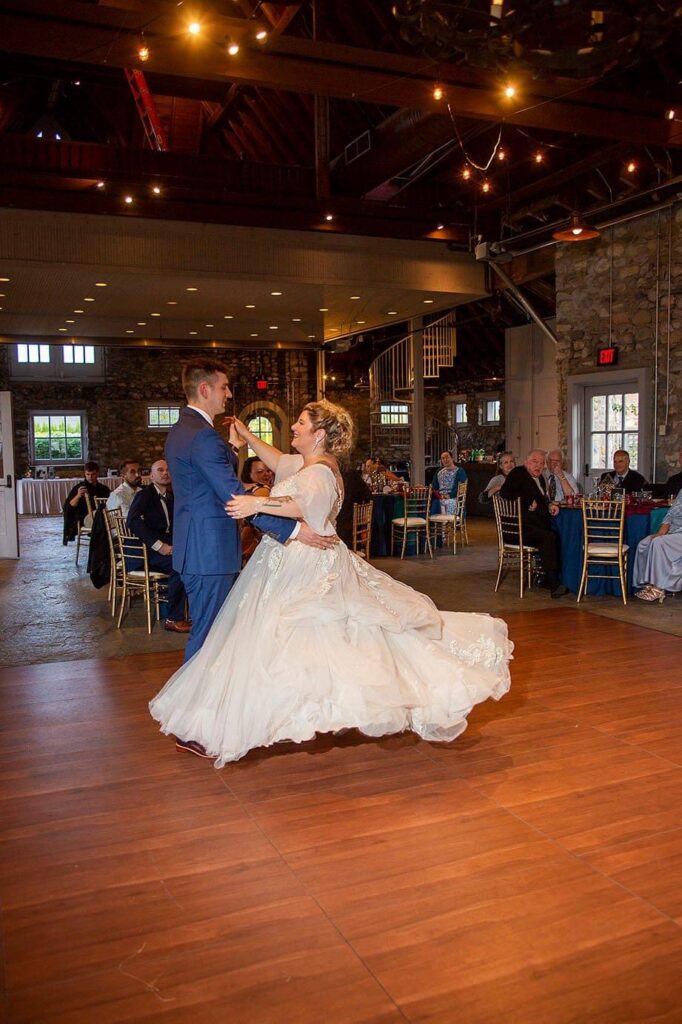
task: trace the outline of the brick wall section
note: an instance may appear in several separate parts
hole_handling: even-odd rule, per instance
[[[236,411],[262,398],[279,405],[291,415],[298,413],[303,405],[315,397],[315,354],[296,350],[240,351],[215,349],[210,352],[187,349],[175,351],[108,348],[105,355],[106,382],[102,384],[75,384],[68,382],[22,382],[9,379],[7,347],[0,346],[0,389],[10,389],[13,393],[16,471],[20,475],[30,463],[28,430],[30,409],[85,409],[88,418],[89,453],[104,469],[115,466],[125,457],[137,458],[146,466],[162,454],[166,433],[147,428],[147,405],[157,403],[185,404],[180,379],[182,364],[189,358],[207,354],[226,363],[233,383]],[[262,372],[268,379],[270,387],[265,395],[255,390],[255,379]]]
[[[678,453],[682,446],[682,205],[673,211],[671,225],[669,209],[607,229],[596,241],[556,246],[556,331],[559,339],[557,357],[560,444],[567,448],[566,378],[571,375],[596,371],[596,349],[609,343],[609,289],[611,246],[613,239],[613,295],[612,340],[619,348],[619,368],[650,367],[652,375],[652,409],[655,365],[655,327],[658,314],[659,356],[657,424],[665,423],[666,390],[669,386],[669,417],[665,436],[658,436],[657,479],[662,480],[678,469]],[[670,338],[670,376],[667,380],[668,288],[668,265],[671,269]],[[659,216],[660,229],[658,313],[656,287]],[[669,246],[670,225],[672,229],[672,242]]]

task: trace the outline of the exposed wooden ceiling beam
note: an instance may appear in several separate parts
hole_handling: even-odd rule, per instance
[[[0,38],[6,51],[80,64],[128,66],[143,25],[153,53],[144,71],[163,74],[170,79],[188,77],[198,83],[233,82],[397,106],[434,110],[437,106],[430,93],[436,74],[446,88],[450,105],[456,115],[643,143],[682,146],[682,123],[665,120],[658,104],[633,96],[588,89],[561,96],[559,86],[520,81],[518,108],[509,107],[492,76],[474,69],[437,63],[431,60],[285,36],[271,37],[265,50],[249,48],[247,35],[253,27],[249,20],[212,16],[205,28],[205,39],[191,40],[181,30],[178,9],[149,1],[141,11],[99,6],[68,0],[0,0]],[[221,42],[228,33],[243,42],[239,57],[232,60],[226,54]]]

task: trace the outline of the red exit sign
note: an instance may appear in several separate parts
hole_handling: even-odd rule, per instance
[[[618,364],[618,348],[615,346],[610,346],[597,349],[597,366],[612,366]]]

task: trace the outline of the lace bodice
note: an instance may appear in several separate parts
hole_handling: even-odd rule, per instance
[[[337,519],[342,503],[342,495],[339,491],[336,476],[329,466],[319,463],[304,468],[301,456],[282,455],[277,468],[276,481],[271,493],[274,497],[290,496],[296,500],[303,512],[305,520],[311,528],[321,535],[334,533]]]

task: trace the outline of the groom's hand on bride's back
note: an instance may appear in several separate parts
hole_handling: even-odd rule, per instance
[[[333,547],[339,542],[339,538],[336,534],[329,536],[323,536],[315,533],[307,523],[303,522],[296,536],[295,540],[313,548],[324,549],[328,549]]]

